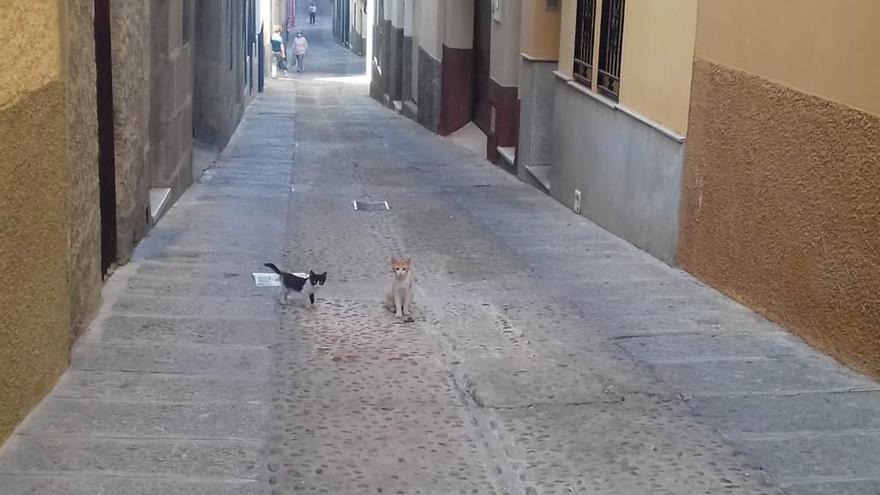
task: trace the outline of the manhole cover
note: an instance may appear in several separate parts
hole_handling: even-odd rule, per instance
[[[354,200],[353,205],[354,210],[359,211],[387,211],[391,209],[387,201],[377,202],[369,202]]]

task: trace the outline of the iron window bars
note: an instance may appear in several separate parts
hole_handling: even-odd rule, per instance
[[[616,101],[619,97],[623,34],[624,10],[625,0],[603,0],[600,15],[597,79],[597,89],[600,94]],[[578,0],[577,5],[576,32],[573,75],[576,80],[592,89],[593,75],[593,62],[595,47],[596,0]]]
[[[596,6],[596,0],[578,0],[577,5],[576,32],[573,75],[576,80],[591,88],[592,79],[594,40],[594,21]]]

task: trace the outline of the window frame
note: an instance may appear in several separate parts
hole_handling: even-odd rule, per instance
[[[573,63],[573,76],[575,80],[592,89],[595,47],[595,16],[598,0],[577,0],[576,5],[577,10],[575,23],[575,41]]]
[[[572,75],[574,80],[588,89],[616,102],[619,98],[620,91],[625,11],[625,0],[576,0],[575,36]]]
[[[603,0],[602,12],[600,22],[600,46],[596,72],[597,91],[605,97],[618,101],[620,93],[620,79],[621,73],[625,9],[625,0]]]

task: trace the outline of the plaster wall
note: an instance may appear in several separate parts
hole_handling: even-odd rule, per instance
[[[559,60],[558,71],[562,74],[572,78],[573,73],[576,18],[577,7],[576,0],[562,0],[560,23],[559,46],[558,58]]]
[[[683,197],[681,242],[678,257],[683,267],[711,285],[778,322],[818,348],[859,369],[880,377],[880,340],[876,331],[880,316],[880,278],[876,277],[880,260],[880,193],[880,117],[700,58],[695,65],[687,167]]]
[[[52,387],[67,365],[71,323],[71,305],[69,235],[71,229],[69,156],[67,152],[68,126],[65,98],[68,93],[62,80],[65,3],[49,0],[6,0],[0,8],[0,57],[4,67],[0,74],[0,192],[0,309],[0,424],[0,442],[4,441],[27,413]]]
[[[565,205],[573,205],[575,188],[582,191],[582,214],[591,220],[654,256],[670,264],[674,261],[678,236],[678,219],[684,146],[615,106],[587,94],[573,84],[557,78],[554,102],[553,127],[553,149],[551,175],[551,195]]]
[[[403,23],[404,35],[408,37],[413,37],[414,16],[415,14],[414,10],[417,0],[409,0],[404,3]]]
[[[115,150],[115,163],[117,214],[117,254],[120,262],[125,263],[131,256],[138,241],[145,235],[149,225],[149,201],[151,148],[149,138],[151,42],[151,31],[150,2],[146,0],[110,0],[112,49],[113,97]]]
[[[442,42],[445,47],[461,50],[470,50],[473,48],[473,41],[474,29],[473,22],[474,0],[445,0],[440,12],[445,20],[444,25]]]
[[[422,33],[419,29],[422,12],[422,2],[418,0],[408,3],[412,10],[412,31],[410,36],[411,40],[411,63],[410,61],[411,72],[410,81],[411,79],[410,99],[418,104],[418,89],[420,46],[422,37]]]
[[[152,50],[150,86],[150,131],[149,136],[151,148],[150,177],[151,187],[170,187],[172,191],[172,200],[177,199],[192,183],[192,143],[194,59],[193,36],[194,27],[192,2],[180,0],[162,0],[152,2]],[[184,7],[191,10],[184,14]]]
[[[760,0],[700,0],[696,52],[697,57],[753,74],[787,87],[859,109],[874,115],[880,115],[880,33],[876,22],[880,17],[880,2],[872,0],[775,0],[771,2]]]
[[[550,10],[546,9],[546,0],[522,0],[521,7],[521,52],[531,58],[544,61],[558,60],[560,39],[561,9]]]
[[[553,131],[555,77],[553,73],[557,64],[551,61],[545,62],[534,61],[523,58],[522,62],[519,92],[520,104],[520,122],[517,152],[518,176],[522,179],[527,178],[524,166],[549,165],[552,159],[553,145]]]
[[[627,0],[625,7],[623,48],[621,70],[620,103],[648,118],[682,135],[686,134],[690,99],[691,79],[696,31],[697,0],[666,0],[659,2],[652,0]]]
[[[192,133],[197,140],[218,150],[222,150],[236,129],[246,107],[252,96],[245,92],[244,66],[245,54],[241,17],[244,13],[244,3],[233,3],[219,8],[210,0],[197,0],[195,7],[195,29],[193,73],[187,71],[182,80],[188,88],[192,87]],[[277,10],[272,16],[278,16]]]
[[[418,106],[417,120],[428,129],[436,132],[440,129],[441,107],[441,82],[442,62],[430,55],[424,48],[419,48],[418,76],[417,80],[418,86],[417,96]]]
[[[94,41],[94,0],[67,0],[64,33],[64,48],[66,91],[65,99],[68,136],[68,160],[70,171],[70,201],[69,206],[71,218],[76,220],[70,223],[70,261],[71,299],[71,339],[75,339],[87,326],[96,312],[101,298],[102,281],[101,264],[101,222],[98,174],[98,157],[96,75]]]
[[[514,2],[503,2],[503,7],[501,13],[502,18],[500,22],[493,19],[491,23],[490,66],[490,76],[500,87],[518,87],[521,55],[520,37],[522,26],[520,1]]]
[[[430,56],[438,61],[442,61],[442,54],[441,45],[443,37],[442,29],[444,24],[442,15],[443,13],[439,0],[418,0],[420,14],[415,21],[418,28],[419,47],[423,50]]]

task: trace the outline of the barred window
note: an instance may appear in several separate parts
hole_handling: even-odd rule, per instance
[[[603,0],[600,41],[597,84],[599,92],[605,96],[616,100],[619,96],[624,14],[624,0]]]
[[[573,73],[575,80],[607,97],[615,100],[619,97],[624,15],[624,0],[602,0],[599,15],[597,16],[597,0],[577,0],[577,8],[574,62]],[[598,16],[598,44],[596,38],[596,24]],[[592,87],[595,79],[596,87]]]
[[[596,0],[577,0],[577,8],[574,65],[573,72],[575,79],[591,88],[593,66],[594,40],[594,22],[596,6]]]

